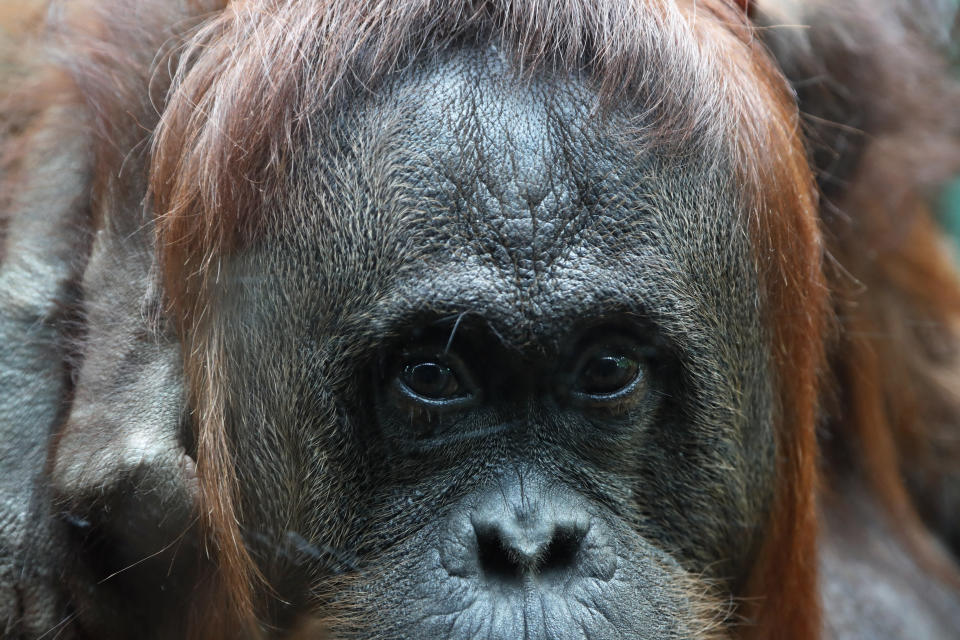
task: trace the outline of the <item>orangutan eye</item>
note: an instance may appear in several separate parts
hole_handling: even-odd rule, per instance
[[[448,399],[457,397],[461,390],[461,384],[452,368],[440,362],[430,361],[422,361],[405,365],[400,377],[400,381],[411,394],[435,401]]]
[[[394,386],[409,401],[435,408],[450,408],[464,406],[474,399],[479,391],[473,383],[466,366],[454,353],[414,353],[404,356]]]
[[[592,396],[606,396],[622,392],[634,384],[640,374],[640,364],[636,359],[630,356],[614,352],[600,352],[585,362],[578,375],[576,390]]]
[[[572,370],[570,392],[573,398],[591,405],[600,406],[610,403],[618,403],[644,390],[647,382],[647,366],[644,348],[634,340],[626,337],[616,337],[612,339],[602,339],[589,344],[583,349]]]

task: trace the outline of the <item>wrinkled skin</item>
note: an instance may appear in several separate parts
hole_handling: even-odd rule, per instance
[[[374,97],[359,98],[329,126],[321,122],[295,161],[273,224],[257,245],[225,262],[211,311],[229,388],[225,409],[238,470],[245,541],[279,597],[267,616],[281,629],[315,607],[337,614],[333,631],[365,638],[554,638],[561,640],[698,637],[717,614],[706,594],[741,590],[755,558],[774,483],[770,365],[754,262],[729,161],[692,148],[668,150],[618,133],[637,121],[629,112],[596,113],[597,98],[577,78],[543,76],[522,84],[496,50],[466,48],[397,75]],[[162,317],[149,227],[131,217],[79,241],[91,255],[82,276],[86,323],[68,417],[50,451],[49,475],[28,511],[41,525],[16,524],[3,532],[19,541],[46,526],[40,544],[9,546],[5,570],[48,568],[60,549],[72,550],[30,586],[41,598],[14,593],[13,630],[31,638],[76,617],[64,630],[103,638],[182,637],[198,551],[193,516],[195,443],[185,427],[182,351]],[[431,405],[405,387],[412,365],[453,366],[456,401]],[[612,349],[629,372],[610,399],[584,392],[584,372]],[[36,322],[13,315],[9,304],[1,328],[68,361],[72,346],[24,331]],[[26,469],[41,468],[46,431],[62,404],[51,398],[47,415],[13,442],[30,442],[37,456],[15,461]],[[18,352],[3,352],[2,372],[17,379],[26,371]],[[69,280],[77,263],[66,258],[48,273],[51,286]],[[0,407],[12,424],[23,420],[26,409],[7,400]]]
[[[687,638],[697,593],[686,573],[710,576],[735,589],[747,575],[773,484],[770,378],[758,306],[741,303],[757,295],[756,274],[722,158],[691,158],[698,168],[671,166],[653,150],[615,137],[622,117],[590,117],[596,99],[575,80],[544,78],[523,89],[494,51],[468,50],[400,77],[379,98],[359,104],[301,157],[289,192],[303,195],[285,204],[271,242],[229,264],[218,319],[235,391],[229,402],[248,523],[284,523],[285,529],[263,531],[265,556],[293,532],[312,547],[354,553],[365,576],[330,596],[333,605],[368,622],[359,635],[392,638]],[[643,355],[640,387],[620,401],[593,406],[569,391],[580,357],[615,334],[636,344]],[[430,409],[397,390],[405,361],[434,360],[439,352],[456,359],[475,400],[453,408]],[[279,554],[266,562],[268,574],[293,597],[318,576],[317,592],[329,591],[318,567],[300,564],[300,580]]]

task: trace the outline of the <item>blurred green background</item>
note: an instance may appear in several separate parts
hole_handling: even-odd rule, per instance
[[[941,201],[941,215],[943,225],[951,235],[953,239],[957,254],[960,255],[960,179],[957,179],[946,188]]]
[[[940,202],[941,216],[944,227],[950,232],[957,250],[956,255],[960,256],[960,176],[946,188]],[[953,22],[954,27],[953,52],[954,71],[960,75],[960,42],[957,37],[959,29],[957,29],[960,18],[960,14],[957,14]],[[960,0],[952,0],[952,4],[956,7],[955,11],[960,12]],[[959,110],[960,105],[956,105]]]

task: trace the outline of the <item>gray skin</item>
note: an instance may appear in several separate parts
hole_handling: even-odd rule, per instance
[[[960,596],[950,583],[938,578],[949,574],[942,568],[951,566],[951,561],[941,543],[926,531],[920,533],[912,549],[874,495],[857,479],[843,478],[838,484],[840,488],[824,499],[820,556],[820,588],[825,608],[825,638],[838,640],[907,639],[915,640],[955,640],[960,637]],[[923,550],[926,555],[918,556],[917,549]]]
[[[407,71],[324,127],[297,158],[269,240],[224,265],[214,321],[228,365],[227,415],[236,451],[246,529],[259,562],[285,599],[293,602],[310,587],[321,605],[359,622],[343,630],[364,638],[552,638],[565,640],[699,637],[698,595],[707,590],[690,575],[712,578],[722,596],[739,591],[753,562],[775,480],[770,367],[753,257],[726,159],[694,147],[667,151],[633,143],[616,134],[628,124],[623,114],[596,117],[597,99],[578,79],[542,76],[521,84],[495,49],[466,49]],[[577,394],[582,359],[615,336],[632,346],[640,363],[638,388],[615,401],[594,402]],[[457,369],[463,401],[435,407],[403,390],[405,365],[444,362]],[[356,575],[341,588],[329,576],[349,569]]]
[[[10,204],[0,272],[0,636],[5,640],[99,638],[184,638],[184,613],[192,596],[196,556],[193,463],[184,450],[181,349],[158,313],[159,294],[151,270],[155,259],[147,213],[140,205],[144,184],[133,184],[112,203],[116,208],[99,232],[90,234],[89,137],[82,133],[82,114],[53,105],[40,119],[38,131],[26,140],[25,173],[17,195]],[[131,154],[130,163],[143,162],[142,154]]]
[[[51,108],[25,162],[37,168],[22,185],[21,197],[12,202],[0,278],[0,507],[0,637],[9,640],[41,638],[181,638],[195,578],[196,536],[191,528],[196,490],[192,462],[183,449],[182,367],[179,346],[157,312],[159,297],[150,272],[154,260],[150,226],[145,225],[134,189],[129,202],[116,202],[125,215],[111,217],[99,233],[90,234],[86,165],[90,139],[77,133],[77,114]]]
[[[41,132],[27,160],[43,167],[24,183],[25,191],[56,181],[60,189],[43,189],[41,197],[14,199],[0,263],[0,638],[36,637],[60,624],[65,605],[57,584],[63,547],[46,514],[50,493],[42,480],[49,439],[64,410],[62,399],[69,385],[61,327],[67,302],[75,296],[76,255],[84,250],[84,234],[51,234],[51,229],[81,228],[75,202],[81,200],[87,177],[77,167],[87,140],[82,136],[67,137],[57,126]],[[53,112],[46,124],[62,119],[65,114]]]

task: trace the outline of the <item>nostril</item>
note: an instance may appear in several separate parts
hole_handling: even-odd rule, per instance
[[[501,582],[518,582],[526,576],[564,572],[574,567],[587,530],[577,525],[554,525],[536,529],[532,529],[488,523],[483,525],[475,525],[479,566],[486,577]]]
[[[557,527],[544,554],[540,564],[540,569],[543,573],[552,572],[559,572],[567,570],[574,566],[585,536],[585,531],[578,527]]]
[[[496,527],[477,527],[476,532],[479,564],[482,571],[489,578],[497,581],[508,582],[515,582],[521,580],[525,572],[523,558],[518,556],[516,549],[511,549],[506,541],[502,531]]]

